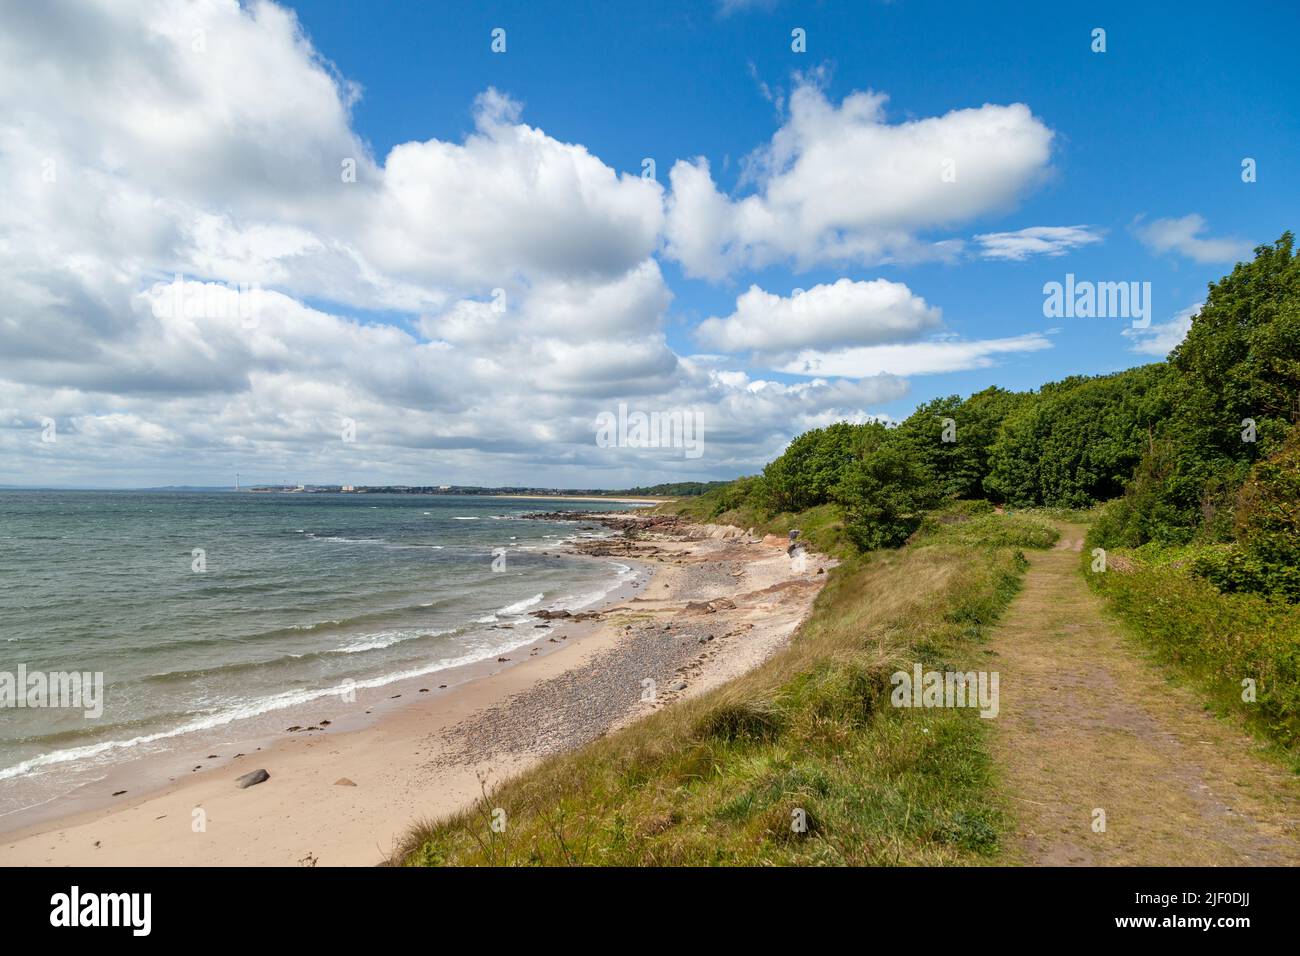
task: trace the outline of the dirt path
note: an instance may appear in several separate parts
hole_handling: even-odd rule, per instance
[[[1206,712],[1192,691],[1171,685],[1131,642],[1124,639],[1079,570],[1084,528],[1063,523],[1061,540],[1053,551],[1032,553],[1023,588],[990,640],[1001,678],[999,715],[994,721],[992,748],[1019,825],[1010,852],[1018,862],[1051,865],[1300,865],[1300,780],[1260,754],[1260,744],[1233,725]],[[1105,811],[1105,832],[1094,832],[1094,811]]]

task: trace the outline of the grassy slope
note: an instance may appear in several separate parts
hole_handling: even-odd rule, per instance
[[[681,515],[695,522],[724,524],[784,536],[792,529],[798,528],[804,541],[815,551],[840,557],[851,556],[853,549],[843,531],[843,522],[838,507],[832,504],[821,505],[799,513],[785,513],[769,516],[747,503],[734,508],[725,508],[720,504],[717,491],[695,497],[679,499],[657,507],[656,511]]]
[[[1186,571],[1194,547],[1118,549],[1109,552],[1106,573],[1090,573],[1092,541],[1084,548],[1084,573],[1138,642],[1151,650],[1157,659],[1197,687],[1218,714],[1238,713],[1253,731],[1275,743],[1300,772],[1300,607],[1248,594],[1226,594]],[[1242,701],[1244,678],[1256,681],[1256,701]]]
[[[1025,562],[1016,547],[1050,546],[1055,534],[1031,518],[986,516],[973,521],[935,522],[899,551],[850,558],[833,572],[805,625],[788,648],[756,670],[706,695],[680,703],[571,754],[556,756],[486,795],[476,808],[441,824],[417,827],[396,859],[407,864],[959,864],[995,860],[1007,817],[995,794],[983,722],[973,710],[905,710],[889,706],[889,674],[916,662],[938,669],[980,669],[982,635],[1015,594]],[[836,532],[827,514],[804,514],[790,520],[825,541]],[[808,833],[795,833],[790,823],[796,809],[806,813]],[[504,832],[491,828],[496,808],[506,811]],[[753,522],[760,531],[780,531],[772,523]]]

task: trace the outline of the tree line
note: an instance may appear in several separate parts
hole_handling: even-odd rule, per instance
[[[965,398],[955,395],[928,401],[898,425],[841,422],[800,434],[763,472],[709,492],[715,515],[744,505],[772,515],[831,504],[839,510],[849,539],[862,550],[899,546],[916,530],[927,511],[957,499],[985,499],[1013,508],[1040,506],[1083,508],[1110,501],[1094,525],[1093,538],[1103,547],[1136,547],[1144,544],[1201,545],[1193,570],[1226,590],[1256,591],[1300,601],[1300,263],[1289,232],[1213,284],[1184,341],[1164,361],[1102,376],[1073,376],[1026,393],[991,387]]]

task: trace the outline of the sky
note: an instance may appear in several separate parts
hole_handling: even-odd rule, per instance
[[[798,433],[839,420],[902,420],[924,400],[996,386],[1026,390],[1071,374],[1102,374],[1161,359],[1182,339],[1211,282],[1300,221],[1300,99],[1289,76],[1300,11],[1293,3],[1070,4],[745,0],[687,3],[222,2],[218,0],[0,2],[0,485],[109,487],[275,483],[512,485],[610,488],[755,473]],[[1077,283],[1123,283],[1135,293],[1130,314],[1049,314],[1047,288]],[[636,415],[681,420],[688,440],[648,448]]]

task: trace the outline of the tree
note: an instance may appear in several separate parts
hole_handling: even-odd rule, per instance
[[[841,482],[848,468],[869,448],[876,444],[885,431],[884,426],[877,423],[858,425],[839,421],[825,428],[812,429],[800,435],[789,445],[784,453],[765,467],[763,477],[768,508],[775,512],[798,511],[829,502],[834,488]]]
[[[1254,465],[1280,448],[1300,408],[1300,258],[1293,253],[1293,235],[1288,232],[1272,245],[1256,247],[1254,261],[1237,264],[1229,275],[1210,285],[1207,296],[1186,337],[1169,356],[1168,370],[1151,404],[1160,406],[1155,437],[1146,455],[1160,458],[1145,463],[1111,522],[1115,542],[1140,543],[1144,541],[1231,540],[1238,530],[1232,522],[1236,495]]]
[[[895,435],[930,472],[943,495],[953,498],[974,498],[983,496],[983,480],[989,469],[989,456],[1003,421],[1010,413],[1032,399],[1029,395],[990,387],[963,400],[956,395],[935,399],[921,406],[898,427]]]
[[[928,470],[912,454],[904,442],[885,441],[850,468],[837,491],[837,499],[843,509],[846,533],[857,547],[863,550],[900,546],[919,525],[927,508],[933,507],[942,499],[942,493],[932,480]]]
[[[1077,376],[1044,386],[1037,395],[1020,403],[1005,419],[988,456],[988,472],[982,486],[994,497],[1018,505],[1086,506],[1119,495],[1152,440],[1156,409],[1150,394],[1166,374],[1162,365],[1148,365],[1107,376],[1087,377]]]

